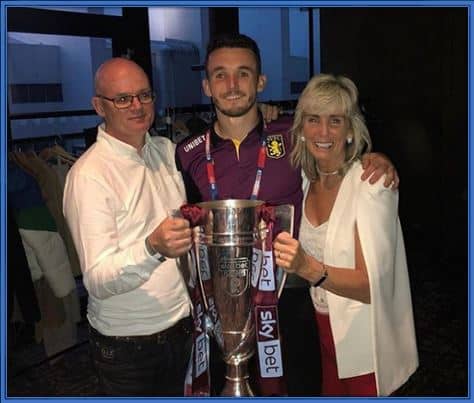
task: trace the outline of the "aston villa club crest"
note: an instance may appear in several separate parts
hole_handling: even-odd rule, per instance
[[[276,134],[274,135],[268,135],[267,138],[267,156],[270,158],[278,159],[284,156],[285,154],[285,147],[283,137],[281,134]]]

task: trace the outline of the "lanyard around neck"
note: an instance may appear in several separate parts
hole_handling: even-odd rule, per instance
[[[219,198],[214,168],[215,162],[211,155],[211,150],[210,129],[206,133],[205,144],[206,156],[207,164],[206,162],[208,180],[210,187],[211,200],[218,200]],[[251,200],[256,200],[260,189],[263,170],[265,166],[266,158],[266,136],[267,135],[263,134],[259,151],[257,159],[257,168],[255,180],[250,198]]]

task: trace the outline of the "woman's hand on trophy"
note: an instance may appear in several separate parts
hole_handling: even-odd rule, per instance
[[[153,251],[167,257],[173,258],[181,256],[188,252],[191,248],[192,244],[192,232],[188,220],[178,217],[171,217],[169,216],[163,220],[153,232],[148,236],[147,240],[148,244]]]
[[[306,255],[300,244],[300,242],[295,239],[287,232],[280,232],[275,239],[273,245],[274,253],[276,260],[276,264],[289,273],[298,273],[305,264]]]

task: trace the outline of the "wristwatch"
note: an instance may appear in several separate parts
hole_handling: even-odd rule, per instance
[[[312,283],[312,287],[317,287],[321,285],[327,278],[328,276],[328,272],[327,267],[323,264],[322,263],[323,269],[323,273],[319,280],[313,284]]]
[[[153,248],[148,239],[148,237],[146,237],[145,240],[145,247],[149,255],[155,258],[162,263],[166,260],[166,257],[164,256],[155,249]]]

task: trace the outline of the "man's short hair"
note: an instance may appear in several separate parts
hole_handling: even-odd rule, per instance
[[[205,67],[207,77],[208,75],[208,63],[210,54],[216,50],[222,48],[241,48],[248,49],[254,53],[256,61],[257,67],[257,74],[260,75],[261,73],[261,61],[260,52],[257,43],[251,38],[243,34],[237,33],[223,33],[225,34],[220,34],[211,39],[207,47],[207,51],[205,61]]]

